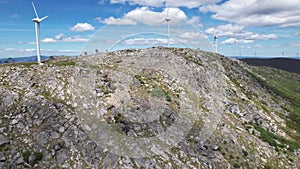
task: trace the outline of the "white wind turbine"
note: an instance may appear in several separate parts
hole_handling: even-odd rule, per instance
[[[39,37],[40,27],[40,23],[48,17],[49,16],[42,17],[44,18],[39,18],[39,17],[36,10],[34,3],[32,1],[32,5],[36,16],[36,18],[32,19],[35,24],[36,38],[37,57],[37,61],[40,65],[41,64],[40,53],[40,42]]]
[[[171,18],[169,18],[169,8],[167,8],[167,15],[166,19],[161,22],[162,23],[167,22],[168,26],[168,47],[170,47],[170,26]]]
[[[218,37],[215,33],[214,36],[214,42],[215,48],[215,52],[218,53]]]

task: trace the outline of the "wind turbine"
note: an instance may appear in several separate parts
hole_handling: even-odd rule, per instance
[[[170,47],[170,26],[171,18],[169,18],[169,8],[167,8],[167,15],[166,19],[161,22],[161,24],[165,22],[167,22],[168,26],[168,47]]]
[[[214,42],[215,48],[215,52],[218,53],[218,40],[217,42],[218,38],[218,37],[215,33],[214,35]]]
[[[34,3],[32,1],[32,5],[36,16],[37,17],[32,19],[32,20],[35,24],[36,38],[36,43],[37,57],[37,61],[40,65],[41,64],[40,53],[40,42],[39,37],[40,27],[40,23],[48,17],[49,16],[44,16],[43,18],[39,18],[39,17],[36,10]]]

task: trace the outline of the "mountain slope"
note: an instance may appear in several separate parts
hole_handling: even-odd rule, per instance
[[[0,73],[0,118],[0,168],[115,168],[277,168],[299,168],[300,129],[299,94],[299,75],[268,68],[251,67],[239,61],[214,54],[190,49],[163,48],[159,47],[140,50],[131,49],[77,58],[58,58],[47,61],[44,65],[28,64],[0,65]]]

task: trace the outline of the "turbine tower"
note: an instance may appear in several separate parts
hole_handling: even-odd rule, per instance
[[[37,61],[40,65],[41,64],[40,51],[40,42],[39,37],[40,27],[40,23],[48,17],[49,16],[42,17],[44,18],[39,18],[39,17],[36,10],[34,3],[32,1],[32,5],[36,16],[37,17],[32,19],[35,24],[36,38],[36,43],[37,57]]]
[[[217,42],[218,38],[218,37],[215,33],[214,35],[214,42],[215,48],[215,52],[218,53],[218,40]]]
[[[168,47],[170,47],[170,26],[171,18],[169,18],[169,8],[167,8],[167,15],[166,19],[161,22],[162,23],[167,22],[168,26]]]

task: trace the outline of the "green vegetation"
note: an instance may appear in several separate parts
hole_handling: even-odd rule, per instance
[[[284,138],[266,130],[265,129],[260,127],[256,125],[254,125],[254,128],[261,133],[261,139],[265,142],[269,143],[271,146],[275,147],[276,150],[279,150],[279,148],[285,148],[287,144],[289,148],[287,149],[291,152],[293,152],[295,150],[300,148],[300,142],[288,140]]]
[[[238,163],[234,163],[233,166],[235,168],[240,168],[240,164]]]
[[[33,166],[38,163],[38,162],[42,160],[43,156],[43,153],[41,152],[36,152],[32,153],[29,151],[25,151],[27,152],[23,152],[22,154],[24,161],[32,165]],[[33,156],[33,159],[31,160],[30,161],[30,156]]]
[[[246,150],[242,150],[242,152],[245,158],[246,157],[248,156],[248,152]]]
[[[199,58],[195,58],[191,56],[187,55],[182,56],[187,60],[196,64],[199,66],[203,66],[203,65],[200,60]]]
[[[161,98],[165,97],[165,92],[163,90],[159,89],[154,89],[151,91],[151,95],[157,97]]]
[[[24,161],[27,161],[25,162],[29,163],[29,158],[31,154],[31,152],[29,151],[24,152],[22,153]]]
[[[171,102],[172,101],[171,97],[168,92],[164,91],[166,90],[159,89],[155,88],[157,89],[153,89],[151,92],[151,95],[156,97],[161,98],[165,97],[166,101]]]
[[[136,75],[134,76],[141,84],[145,84],[145,82],[140,75]]]
[[[65,61],[51,62],[49,63],[57,66],[75,66],[76,64],[76,62],[68,60],[63,60]]]
[[[265,164],[264,169],[272,169],[272,167],[268,165],[266,165]]]
[[[266,79],[263,79],[254,74],[251,74],[261,85],[265,87],[273,93],[274,93],[284,98],[291,103],[287,105],[283,105],[282,108],[289,112],[289,113],[288,117],[285,117],[286,123],[288,128],[289,128],[296,131],[296,133],[292,131],[284,129],[289,135],[291,137],[296,140],[300,141],[300,83],[299,78],[300,80],[300,76],[299,74],[291,73],[284,71],[271,68],[264,67],[260,67],[255,69],[256,73],[257,73],[265,78]],[[277,101],[278,98],[273,99]]]
[[[182,57],[188,61],[192,62],[198,65],[199,66],[203,66],[202,62],[201,62],[200,58],[197,57],[190,54],[186,51],[182,51],[184,50],[182,49],[173,48],[171,49],[174,54]]]

